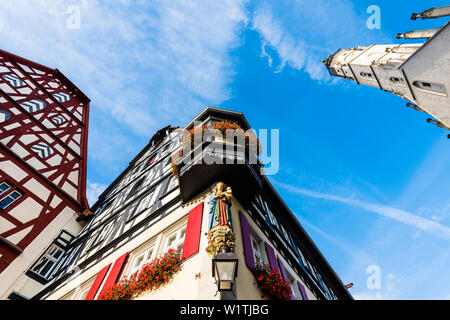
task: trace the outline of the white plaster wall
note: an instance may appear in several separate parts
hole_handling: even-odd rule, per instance
[[[10,209],[9,214],[20,221],[20,222],[25,223],[29,221],[38,217],[43,207],[36,201],[32,198],[28,197],[11,210]]]
[[[422,108],[426,110],[437,119],[450,127],[450,49],[450,25],[446,25],[448,26],[439,33],[432,39],[426,43],[421,50],[418,51],[402,66],[409,79],[417,102]],[[421,81],[442,84],[446,87],[446,95],[433,94],[417,88],[412,85],[415,80]]]
[[[9,160],[7,161],[0,162],[0,169],[13,178],[17,181],[19,182],[23,179],[29,175],[23,170],[11,161]]]
[[[62,229],[70,230],[71,234],[76,234],[80,231],[81,225],[74,220],[77,216],[76,212],[67,207],[61,211],[61,212],[25,249],[0,275],[0,299],[5,300],[13,290],[25,296],[30,297],[38,293],[44,286],[25,275],[24,274],[49,245],[58,235]]]
[[[25,189],[26,188],[32,193],[38,197],[45,202],[47,201],[48,197],[50,194],[50,190],[33,178],[32,178],[24,184]]]

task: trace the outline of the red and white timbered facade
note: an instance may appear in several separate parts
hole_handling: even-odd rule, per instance
[[[49,68],[4,51],[0,49],[0,277],[16,258],[25,253],[24,251],[52,222],[62,211],[71,211],[75,217],[89,207],[86,198],[86,165],[89,104],[90,100],[58,70]],[[36,252],[34,259],[42,252]]]

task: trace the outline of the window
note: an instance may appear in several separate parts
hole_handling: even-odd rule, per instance
[[[143,183],[145,178],[146,177],[143,177],[135,183],[131,189],[129,193],[129,196],[133,196],[139,189]]]
[[[58,236],[53,242],[47,249],[43,255],[36,261],[26,273],[26,275],[35,280],[43,284],[47,283],[61,268],[62,264],[64,264],[67,259],[66,251],[69,244],[75,237],[68,232],[63,229]]]
[[[372,78],[372,74],[371,73],[361,72],[360,75],[366,78]]]
[[[145,264],[150,262],[153,257],[154,248],[152,247],[140,254],[135,258],[133,262],[131,271],[130,272],[132,275],[140,270]]]
[[[2,209],[4,209],[8,206],[13,202],[22,196],[21,195],[17,190],[16,192],[16,190],[12,192],[7,196],[3,199],[1,200],[0,205]]]
[[[293,300],[301,300],[303,299],[299,288],[297,282],[293,276],[287,271],[286,270],[287,277],[287,281],[291,289],[292,295]]]
[[[178,185],[178,180],[177,178],[172,176],[167,188],[167,191],[171,191],[172,189]]]
[[[153,156],[153,158],[152,156],[148,162],[148,165],[151,165],[154,161],[156,157],[156,155]]]
[[[145,209],[148,201],[148,195],[147,197],[138,199],[138,200],[129,205],[126,210],[127,210],[127,213],[126,214],[128,215],[127,222],[133,219],[141,213],[142,213],[144,209]]]
[[[250,237],[252,246],[255,263],[257,265],[264,265],[265,263],[262,253],[263,252],[261,248],[262,246],[261,240],[256,240],[256,239],[252,234]]]
[[[414,81],[413,84],[415,87],[424,91],[431,93],[443,95],[446,95],[445,85],[435,83],[419,81]]]
[[[2,194],[11,188],[11,187],[8,183],[4,182],[3,181],[0,185],[0,195]]]
[[[168,150],[171,144],[169,143],[167,144],[166,144],[162,150],[162,153]]]
[[[275,216],[267,206],[267,210],[266,215],[267,215],[266,220],[268,219],[272,227],[277,227],[275,228],[280,229],[279,224]]]
[[[400,84],[404,85],[405,82],[403,78],[396,77],[392,77],[391,76],[390,81],[396,84]]]
[[[163,252],[165,252],[171,249],[183,248],[185,234],[186,232],[186,226],[184,226],[168,236],[165,241]]]
[[[2,197],[0,201],[0,206],[3,210],[22,196],[22,193],[16,189],[15,188],[11,183],[5,181],[0,183],[0,196]]]
[[[95,246],[103,241],[109,233],[109,232],[112,228],[113,223],[109,223],[103,227],[102,228],[92,243],[90,247],[91,249]]]
[[[52,271],[56,265],[63,255],[64,249],[55,244],[53,244],[31,269],[31,271],[45,279],[49,279]]]

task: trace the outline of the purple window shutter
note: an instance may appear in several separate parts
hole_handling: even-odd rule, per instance
[[[277,270],[279,273],[279,268],[277,262],[277,261],[274,250],[266,241],[265,244],[266,251],[269,261],[270,266],[272,270]]]
[[[301,283],[297,281],[298,286],[300,290],[301,294],[303,298],[303,300],[308,300],[308,296],[307,295],[304,287]]]
[[[289,283],[289,282],[286,271],[284,265],[280,259],[281,258],[278,258],[278,262],[281,272],[282,275],[286,282]],[[290,298],[291,301],[293,299],[292,292],[289,298]]]
[[[246,264],[250,270],[254,272],[256,271],[256,267],[253,252],[249,229],[248,222],[244,214],[240,211],[239,212],[241,227],[241,229],[244,247],[244,252],[246,263]]]

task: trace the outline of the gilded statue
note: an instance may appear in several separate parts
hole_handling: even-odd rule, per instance
[[[218,182],[214,188],[215,194],[210,203],[210,218],[208,240],[209,244],[206,250],[212,257],[217,253],[221,246],[227,246],[234,249],[234,242],[235,238],[232,225],[231,214],[230,208],[232,203],[232,190],[230,186],[226,186],[223,182]]]

